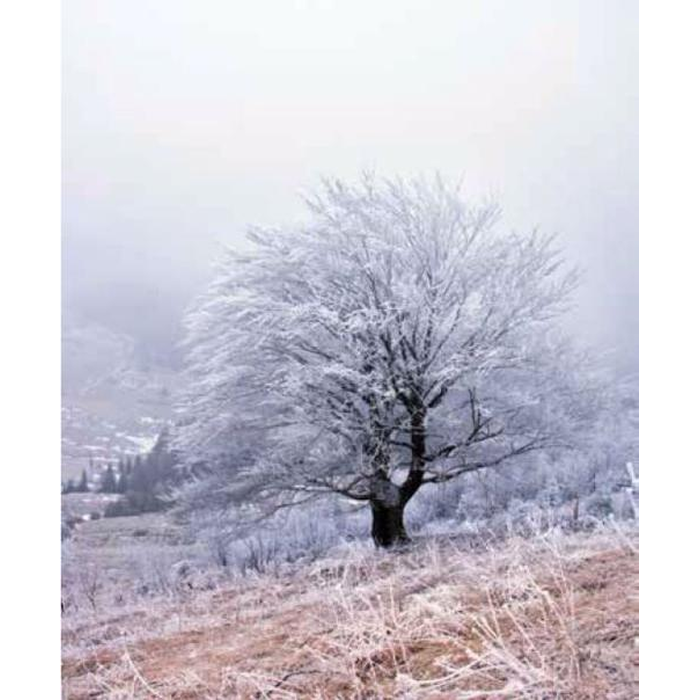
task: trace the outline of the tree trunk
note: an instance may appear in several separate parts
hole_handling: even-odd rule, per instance
[[[410,541],[405,529],[403,521],[404,504],[392,505],[386,505],[376,501],[371,501],[372,513],[372,536],[377,547],[390,548]]]
[[[372,536],[377,547],[392,547],[409,541],[403,522],[403,514],[406,502],[402,497],[400,488],[390,480],[385,473],[380,472],[373,478],[372,493],[370,503],[372,511]]]
[[[422,406],[414,409],[411,415],[411,453],[412,457],[410,470],[400,490],[401,501],[405,505],[415,494],[419,490],[423,483],[425,472],[426,438],[425,437],[425,411]]]

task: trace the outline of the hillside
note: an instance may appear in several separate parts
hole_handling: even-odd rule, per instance
[[[172,395],[177,382],[177,372],[159,359],[144,357],[133,338],[98,325],[81,325],[68,322],[63,329],[62,444],[62,479],[78,478],[83,470],[88,468],[91,458],[96,466],[115,461],[121,456],[133,455],[147,451],[153,444],[159,431],[172,415]]]
[[[392,698],[637,698],[638,636],[638,558],[635,532],[615,526],[588,533],[563,534],[555,531],[529,539],[513,538],[497,543],[463,536],[422,539],[402,553],[378,553],[363,543],[341,547],[314,563],[291,565],[260,576],[218,577],[180,565],[175,580],[155,596],[121,602],[118,585],[102,598],[113,602],[67,613],[64,619],[63,668],[65,697],[74,700],[93,698]],[[104,521],[83,526],[108,528],[116,526]]]

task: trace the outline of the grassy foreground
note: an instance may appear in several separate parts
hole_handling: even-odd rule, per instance
[[[400,553],[378,553],[360,546],[285,573],[224,581],[206,591],[184,576],[180,591],[141,602],[64,617],[63,698],[167,698],[172,700],[235,698],[538,698],[625,699],[638,697],[638,553],[636,532],[613,527],[591,533],[564,534],[557,531],[527,539],[515,537],[491,545],[460,537],[425,540]]]

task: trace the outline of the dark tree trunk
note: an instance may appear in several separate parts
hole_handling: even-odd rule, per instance
[[[371,501],[372,513],[372,537],[377,547],[390,548],[410,541],[403,522],[404,504],[400,503],[396,505],[385,505],[378,501]]]
[[[390,481],[385,468],[381,469],[375,474],[371,497],[372,517],[372,536],[377,547],[389,548],[410,542],[403,521],[404,510],[407,504],[423,484],[424,476],[426,447],[425,430],[425,412],[423,408],[413,406],[411,418],[411,437],[412,459],[411,467],[403,484],[399,486]],[[388,464],[388,454],[386,454],[386,464],[382,463],[384,467]]]
[[[421,487],[424,481],[425,471],[426,440],[425,435],[425,412],[423,408],[415,408],[411,416],[411,451],[412,457],[410,470],[403,484],[400,488],[400,498],[404,507]]]
[[[372,512],[372,536],[377,547],[389,548],[409,541],[403,522],[403,514],[406,503],[402,498],[400,488],[389,479],[386,474],[379,473],[375,477],[372,490],[373,495],[370,501]]]

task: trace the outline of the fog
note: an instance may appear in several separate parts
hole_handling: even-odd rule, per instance
[[[167,2],[68,0],[63,7],[63,302],[66,322],[99,324],[133,336],[140,347],[160,352],[177,341],[181,311],[208,279],[210,264],[224,244],[241,245],[247,224],[282,224],[304,216],[300,195],[325,174],[352,178],[368,168],[383,176],[436,172],[461,179],[466,197],[497,196],[504,208],[503,227],[558,232],[568,258],[586,273],[569,327],[583,339],[612,352],[624,369],[637,368],[638,299],[637,76],[637,10],[635,2],[580,1],[332,2],[173,0]]]

